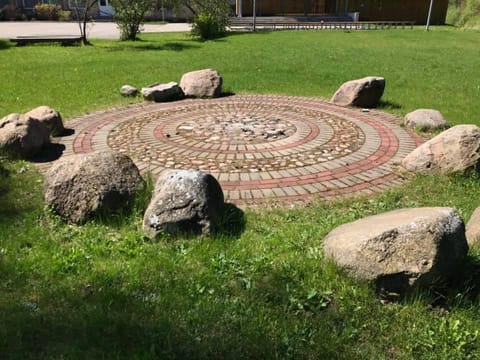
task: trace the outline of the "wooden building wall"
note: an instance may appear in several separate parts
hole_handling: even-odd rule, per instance
[[[325,14],[325,4],[327,0],[256,0],[256,12],[257,16],[276,16],[299,15],[308,15],[312,16]],[[243,16],[252,16],[253,0],[242,0]]]
[[[411,20],[416,22],[416,24],[425,24],[427,17],[430,0],[256,0],[257,16],[307,15],[312,16],[326,14],[334,14],[338,8],[338,14],[343,14],[346,8],[350,12],[360,12],[360,21],[382,21],[393,20],[391,21]],[[435,0],[431,20],[431,24],[444,24],[445,22],[448,5],[448,0]],[[242,0],[243,4],[243,16],[252,16],[252,0]]]
[[[430,0],[348,0],[348,7],[350,12],[359,12],[361,21],[389,20],[393,21],[404,20],[413,20],[417,24],[425,24],[427,19]],[[448,0],[435,0],[431,20],[431,24],[444,24],[448,7]],[[340,3],[339,9],[343,9],[343,5],[346,0],[338,0]]]

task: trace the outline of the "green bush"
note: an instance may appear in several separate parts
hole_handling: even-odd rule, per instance
[[[128,0],[124,1],[120,0],[113,0],[111,3],[115,10],[114,19],[120,31],[120,38],[122,41],[129,40],[136,40],[139,33],[141,32],[145,14],[153,8],[154,4],[153,0]]]
[[[222,35],[225,31],[225,25],[221,24],[223,23],[213,15],[208,13],[201,13],[195,16],[192,28],[192,34],[201,38],[205,40],[215,38]]]
[[[57,14],[58,14],[58,20],[61,21],[70,21],[71,19],[71,11],[65,10],[59,10]]]
[[[204,40],[215,38],[221,36],[226,32],[226,28],[228,24],[230,8],[228,0],[208,0],[201,4],[203,5],[198,5],[198,11],[197,11],[193,21],[192,34],[199,37]]]
[[[41,20],[58,20],[59,17],[58,12],[62,10],[60,5],[50,4],[37,4],[34,8],[34,12],[36,19]]]
[[[447,23],[457,26],[463,27],[467,27],[474,26],[480,24],[480,0],[450,0],[449,5],[447,16]]]

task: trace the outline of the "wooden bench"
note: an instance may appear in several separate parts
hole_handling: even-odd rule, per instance
[[[81,39],[81,36],[75,35],[48,35],[44,36],[19,36],[10,39],[11,42],[15,42],[17,46],[23,46],[28,44],[41,43],[52,43],[59,42],[63,46],[72,45],[76,43],[80,43]]]

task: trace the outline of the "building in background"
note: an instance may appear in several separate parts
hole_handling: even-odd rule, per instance
[[[47,4],[58,5],[64,10],[72,12],[70,18],[74,19],[76,13],[75,9],[75,5],[85,3],[81,0],[76,1],[74,0],[0,0],[0,20],[25,20],[34,18],[39,19],[38,14],[35,13],[35,6],[39,4]],[[158,0],[151,12],[145,16],[149,19],[175,21],[185,21],[192,18],[193,14],[186,7],[178,9],[174,12],[172,8],[164,7],[164,0]],[[111,4],[111,0],[98,0],[89,13],[92,18],[99,19],[104,19],[108,20],[112,19],[115,12]],[[231,0],[233,9],[235,5],[235,0]],[[57,20],[55,19],[47,19],[50,20]],[[82,10],[80,6],[80,12]]]
[[[335,15],[340,16],[348,13],[353,14],[358,13],[360,21],[413,21],[417,24],[425,24],[429,10],[430,0],[256,0],[256,15],[259,16],[327,16]],[[431,24],[444,24],[446,17],[448,6],[448,0],[435,0],[432,12]],[[236,16],[252,16],[253,10],[253,0],[236,0]]]
[[[317,17],[326,16],[330,17],[337,16],[339,21],[343,20],[348,13],[353,20],[366,21],[413,21],[417,24],[425,24],[427,18],[430,0],[256,0],[256,16],[302,16]],[[12,20],[18,17],[28,18],[35,17],[34,10],[35,5],[41,3],[59,4],[64,10],[72,10],[73,0],[0,0],[0,9],[6,9],[3,13],[4,19]],[[163,1],[159,0],[157,8],[147,17],[165,20],[185,20],[190,18],[194,15],[187,10],[174,13],[170,10],[162,8]],[[232,14],[239,17],[252,16],[253,12],[253,0],[231,0]],[[432,12],[431,24],[444,24],[448,7],[448,0],[435,0]],[[100,0],[92,12],[93,17],[111,19],[114,11],[110,4],[110,0]]]

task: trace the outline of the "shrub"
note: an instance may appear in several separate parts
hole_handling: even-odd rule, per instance
[[[57,14],[58,14],[58,20],[61,21],[70,21],[71,19],[71,11],[65,10],[59,10]]]
[[[115,0],[110,3],[115,9],[114,19],[120,31],[120,40],[136,40],[139,33],[140,33],[145,14],[154,7],[154,0]]]
[[[207,0],[200,6],[198,6],[199,10],[197,11],[193,21],[192,34],[198,36],[204,40],[215,38],[225,34],[228,23],[230,8],[228,0]]]
[[[61,6],[53,4],[38,4],[34,6],[34,11],[36,19],[41,20],[58,20],[58,12],[61,11]]]
[[[194,18],[192,29],[192,34],[199,37],[204,40],[211,39],[215,38],[222,35],[225,31],[225,27],[214,15],[207,13],[198,13]]]
[[[468,27],[480,23],[480,0],[450,0],[449,5],[447,16],[447,23],[457,26],[464,26]]]

